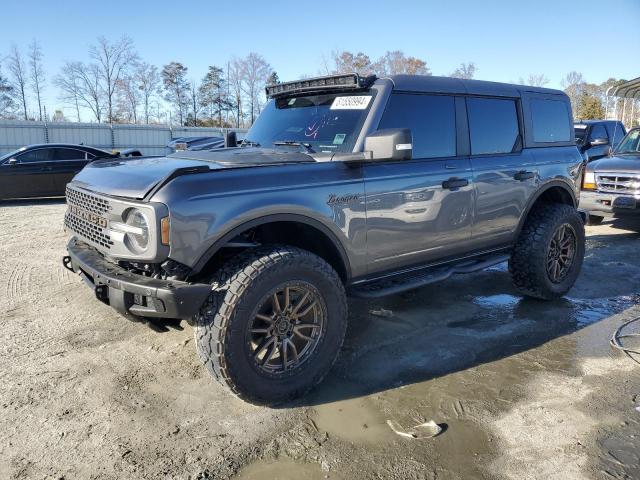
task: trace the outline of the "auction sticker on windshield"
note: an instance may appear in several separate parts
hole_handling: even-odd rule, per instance
[[[342,97],[336,97],[333,102],[330,108],[332,110],[362,110],[366,109],[371,98],[371,96],[344,96]]]

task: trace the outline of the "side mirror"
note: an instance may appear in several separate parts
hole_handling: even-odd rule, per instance
[[[375,132],[365,138],[365,143],[364,148],[369,160],[377,161],[386,160],[391,160],[395,161],[408,160],[412,159],[412,135],[410,129],[383,129]]]
[[[237,135],[235,131],[228,131],[225,135],[224,143],[224,147],[226,148],[237,147]]]
[[[599,146],[608,144],[608,140],[606,138],[602,138],[600,137],[598,138],[597,138],[590,140],[590,146]]]
[[[15,157],[11,157],[6,163],[8,165],[13,165],[17,164],[17,159]]]

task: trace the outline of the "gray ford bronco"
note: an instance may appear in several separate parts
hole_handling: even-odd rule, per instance
[[[268,104],[239,146],[230,137],[226,148],[208,151],[181,151],[166,157],[102,160],[91,163],[67,185],[66,229],[72,234],[63,263],[94,289],[96,297],[126,316],[187,319],[194,325],[197,352],[211,375],[240,397],[253,403],[272,404],[302,395],[329,371],[341,347],[347,324],[347,297],[376,298],[443,280],[453,274],[477,271],[506,260],[516,288],[525,295],[546,300],[562,296],[572,287],[580,271],[584,253],[584,223],[576,208],[583,163],[575,144],[570,104],[566,94],[555,90],[460,79],[401,75],[379,78],[347,74],[267,86]]]

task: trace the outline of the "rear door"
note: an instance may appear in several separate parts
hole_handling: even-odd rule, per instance
[[[405,93],[392,93],[378,128],[410,128],[413,136],[413,160],[405,161],[368,163],[364,167],[367,221],[367,251],[370,274],[437,261],[444,257],[457,255],[470,248],[471,235],[473,187],[470,161],[465,155],[458,155],[457,121],[461,118],[456,114],[457,104],[463,106],[454,96]]]
[[[50,149],[43,148],[26,151],[15,156],[15,162],[9,163],[8,161],[0,166],[0,196],[3,198],[21,198],[53,195],[52,165],[50,158]]]
[[[529,199],[536,188],[538,170],[535,159],[529,151],[523,149],[523,140],[519,100],[512,98],[468,97],[466,101],[467,108],[473,178],[476,199],[475,206],[475,220],[472,233],[475,249],[490,249],[510,242]]]
[[[54,189],[58,194],[63,195],[66,188],[66,184],[70,182],[73,177],[90,161],[95,157],[87,152],[79,149],[60,147],[52,148],[53,169],[52,174]]]

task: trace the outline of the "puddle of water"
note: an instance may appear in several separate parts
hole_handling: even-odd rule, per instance
[[[312,480],[340,479],[334,472],[323,472],[318,465],[296,463],[292,459],[282,458],[277,460],[263,460],[252,463],[241,470],[235,478],[239,480],[301,480],[299,479]]]
[[[507,294],[495,294],[497,295],[483,296],[474,297],[473,302],[475,304],[485,308],[511,308],[515,306],[522,298]]]

